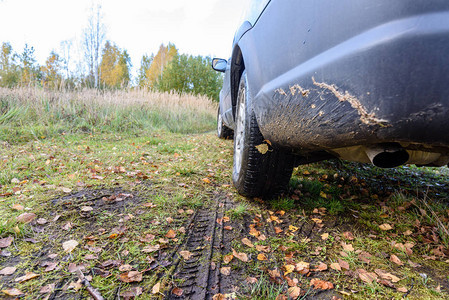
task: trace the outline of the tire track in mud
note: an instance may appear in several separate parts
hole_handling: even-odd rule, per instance
[[[216,294],[228,289],[229,282],[224,284],[220,273],[221,261],[221,257],[224,246],[224,232],[223,225],[218,223],[216,219],[222,219],[225,212],[233,206],[233,202],[229,198],[222,194],[216,194],[213,202],[210,206],[198,210],[188,230],[188,235],[183,244],[179,246],[178,251],[189,251],[193,255],[187,260],[180,257],[179,252],[176,254],[178,257],[172,277],[177,287],[183,290],[182,296],[178,296],[170,292],[166,297],[168,299],[210,299]],[[214,257],[220,258],[215,262]]]

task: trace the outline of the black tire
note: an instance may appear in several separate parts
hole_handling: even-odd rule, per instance
[[[250,197],[255,197],[270,198],[280,195],[286,188],[292,174],[294,162],[294,155],[280,149],[272,148],[264,139],[259,129],[256,118],[252,109],[250,94],[248,91],[248,85],[246,72],[244,72],[240,81],[238,95],[236,113],[236,126],[234,134],[234,150],[233,181],[234,185],[240,194]],[[263,144],[267,146],[255,147]]]
[[[231,139],[233,136],[233,130],[229,128],[224,124],[221,113],[220,108],[221,107],[218,107],[217,120],[217,136],[221,139]]]

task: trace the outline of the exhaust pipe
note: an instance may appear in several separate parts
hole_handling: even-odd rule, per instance
[[[372,164],[378,167],[383,168],[392,168],[397,167],[404,164],[409,160],[409,156],[408,152],[397,143],[387,143],[383,144],[380,144],[366,149],[365,151]]]

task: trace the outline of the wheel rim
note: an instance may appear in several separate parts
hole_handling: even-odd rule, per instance
[[[220,112],[218,112],[217,125],[217,130],[218,136],[221,136],[223,128],[223,126],[222,117]]]
[[[233,176],[234,181],[237,181],[240,173],[242,164],[243,156],[245,129],[246,112],[245,107],[245,89],[242,89],[240,92],[237,110],[236,127],[234,143],[234,159]]]

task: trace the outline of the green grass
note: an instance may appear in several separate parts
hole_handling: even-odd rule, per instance
[[[447,247],[448,198],[446,169],[430,169],[407,166],[391,170],[382,170],[371,166],[337,161],[322,162],[295,168],[288,191],[280,198],[266,203],[238,196],[231,184],[232,156],[232,141],[218,140],[213,133],[191,134],[212,128],[216,109],[200,99],[179,98],[168,100],[162,95],[153,102],[151,93],[132,91],[115,94],[79,93],[48,93],[42,90],[1,90],[0,133],[0,238],[14,236],[14,245],[7,248],[12,257],[0,257],[1,267],[13,265],[19,268],[12,278],[3,277],[0,289],[16,287],[26,292],[25,300],[40,298],[39,287],[52,283],[77,281],[75,276],[67,271],[68,263],[85,263],[88,270],[109,259],[119,259],[139,270],[147,269],[154,254],[141,252],[143,247],[165,242],[168,229],[176,230],[176,240],[169,240],[166,249],[174,249],[189,233],[188,221],[196,209],[207,207],[212,199],[228,198],[226,203],[232,202],[225,212],[236,236],[226,245],[249,255],[251,261],[244,263],[235,259],[229,264],[233,272],[242,274],[242,278],[233,278],[240,289],[235,294],[240,299],[275,299],[279,294],[287,295],[288,287],[283,277],[277,284],[270,279],[267,271],[304,261],[316,266],[319,261],[329,265],[341,259],[348,261],[352,274],[330,270],[303,275],[294,272],[287,276],[297,278],[305,297],[319,295],[308,285],[311,277],[331,281],[336,287],[332,292],[345,291],[350,293],[349,299],[389,299],[402,297],[402,293],[377,283],[367,284],[361,281],[354,272],[363,268],[370,272],[380,268],[402,278],[397,286],[408,287],[415,283],[409,299],[441,299],[447,296],[447,290],[437,291],[447,280],[447,258],[430,259],[437,246]],[[120,271],[115,267],[110,269],[110,277],[93,276],[92,285],[100,290],[104,298],[113,298],[117,292],[135,286],[117,281]],[[145,291],[144,299],[151,297],[152,286],[159,281],[166,290],[174,280],[168,271],[158,275],[150,271],[139,284]],[[32,212],[48,221],[44,232],[36,232],[37,224],[22,224],[15,218],[25,212]],[[51,253],[55,253],[62,269],[45,273],[39,265]],[[268,261],[258,261],[260,251],[243,244],[242,237],[250,238],[255,245],[269,245]],[[132,194],[133,198],[112,204],[101,200],[103,195]],[[63,252],[62,243],[71,239],[79,240],[80,244],[70,255]],[[15,283],[14,278],[31,271],[41,274],[38,278],[22,283]],[[256,225],[267,236],[265,241],[248,235],[250,225]],[[392,244],[415,242],[411,256]],[[77,292],[68,289],[64,296],[89,297],[84,288]],[[85,256],[92,253],[89,247],[101,247],[98,259],[88,260]],[[282,217],[292,223],[269,222],[266,218],[272,214]],[[372,254],[370,265],[358,257],[362,250]],[[391,254],[397,255],[405,264],[399,267],[389,260]],[[256,284],[243,283],[248,276],[259,278]],[[393,230],[384,231],[378,226],[385,223],[393,225]],[[353,245],[354,251],[343,250],[342,242]],[[408,265],[408,259],[423,266],[415,269]],[[342,234],[351,231],[355,238],[349,241]],[[84,206],[93,206],[93,212],[85,213],[81,211]],[[283,227],[283,233],[272,233],[275,226]],[[13,209],[14,204],[23,205],[23,210]],[[213,261],[217,263],[223,258],[217,254]],[[429,279],[423,280],[419,273],[426,273]],[[25,239],[34,239],[39,242],[35,244]]]

